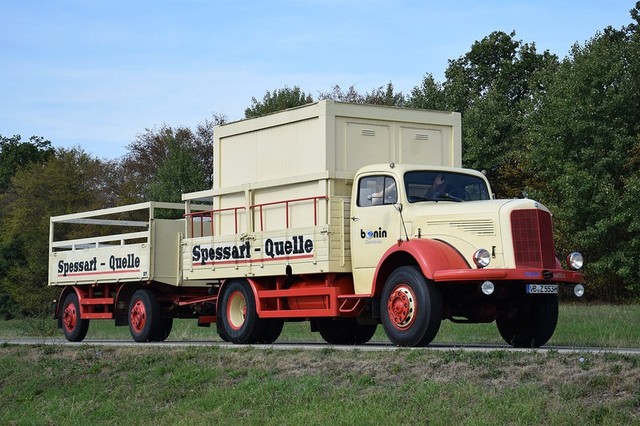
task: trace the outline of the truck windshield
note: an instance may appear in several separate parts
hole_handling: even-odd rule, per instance
[[[479,177],[467,174],[439,171],[414,171],[408,172],[404,175],[404,180],[408,201],[411,203],[425,201],[465,201],[488,200],[491,198],[485,181]]]

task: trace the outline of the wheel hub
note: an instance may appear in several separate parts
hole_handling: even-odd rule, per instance
[[[144,327],[146,320],[146,311],[144,305],[139,299],[134,305],[130,313],[130,323],[132,327],[137,331],[135,332],[140,332]]]
[[[415,317],[415,298],[410,288],[404,285],[400,285],[393,290],[388,300],[387,307],[389,317],[394,326],[400,329],[406,329],[411,325]]]
[[[247,313],[247,309],[246,300],[243,294],[239,292],[235,292],[230,296],[229,301],[227,316],[230,326],[236,330],[241,328],[245,321]]]
[[[67,330],[72,330],[75,328],[77,321],[77,313],[74,304],[70,304],[65,307],[63,314],[63,321],[62,319],[64,325]]]

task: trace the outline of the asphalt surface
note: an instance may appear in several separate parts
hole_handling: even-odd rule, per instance
[[[130,347],[215,347],[233,349],[248,348],[278,350],[324,350],[330,348],[334,350],[385,351],[408,350],[437,351],[466,351],[487,352],[494,351],[527,352],[535,351],[540,352],[579,353],[611,353],[629,355],[640,355],[640,348],[616,348],[545,346],[533,349],[524,348],[513,348],[507,345],[468,345],[446,344],[432,344],[426,347],[414,348],[403,348],[395,346],[390,343],[378,342],[370,342],[364,345],[332,345],[322,342],[308,342],[300,341],[292,342],[284,341],[271,344],[249,345],[240,345],[217,341],[188,341],[168,340],[164,342],[140,343],[130,340],[108,340],[86,339],[81,342],[69,342],[63,339],[55,338],[40,338],[36,339],[0,339],[0,345],[23,345],[40,346],[47,345],[70,346],[97,346]]]

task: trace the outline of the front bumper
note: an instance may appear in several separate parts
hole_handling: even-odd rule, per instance
[[[531,283],[543,283],[574,284],[583,283],[584,279],[583,274],[577,271],[560,269],[552,269],[504,268],[498,269],[486,268],[484,269],[460,269],[440,270],[433,272],[433,280],[436,282],[481,282],[486,280],[499,281],[517,281]]]

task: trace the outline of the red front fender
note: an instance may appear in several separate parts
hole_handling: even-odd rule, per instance
[[[414,239],[407,241],[403,241],[390,247],[384,254],[378,263],[374,277],[374,294],[378,294],[390,273],[399,266],[409,264],[417,264],[426,278],[433,280],[435,272],[441,270],[449,270],[453,269],[462,270],[467,270],[471,269],[469,265],[464,258],[456,249],[441,241],[428,239]]]

